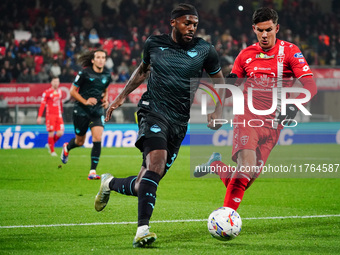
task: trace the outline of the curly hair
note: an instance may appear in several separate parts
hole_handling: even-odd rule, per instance
[[[87,67],[92,66],[92,60],[94,59],[96,51],[97,52],[103,52],[105,53],[105,57],[107,57],[107,52],[105,50],[97,49],[92,51],[86,52],[79,57],[78,62],[82,67]]]

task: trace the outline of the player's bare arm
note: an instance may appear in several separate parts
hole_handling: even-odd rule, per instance
[[[208,125],[207,125],[210,129],[214,130],[218,130],[222,125],[218,125],[214,124],[213,120],[216,119],[221,119],[223,114],[223,109],[224,103],[226,98],[228,98],[232,95],[230,91],[225,89],[218,89],[217,92],[220,96],[222,102],[222,106],[219,102],[216,104],[214,112],[210,113],[207,117]],[[217,84],[223,84],[225,83],[230,84],[234,84],[235,86],[239,86],[242,82],[243,78],[237,78],[237,75],[232,73],[226,76],[226,80],[225,81],[223,77],[221,78],[219,73],[223,76],[222,72],[221,71],[215,75],[211,75],[210,77],[215,79],[219,79]]]
[[[207,120],[208,124],[207,126],[211,129],[215,130],[219,129],[222,125],[214,125],[213,120],[216,119],[220,119],[222,118],[223,110],[224,99],[226,98],[225,95],[225,89],[218,89],[217,92],[220,96],[222,100],[222,106],[218,100],[217,104],[216,104],[214,112],[211,113],[207,115]],[[209,76],[217,83],[215,84],[223,84],[225,83],[222,71],[220,71],[217,73]]]
[[[93,106],[97,104],[97,99],[92,97],[88,98],[87,100],[85,99],[79,94],[78,89],[76,86],[72,85],[70,89],[70,95],[76,99],[76,100],[85,105],[89,105]]]
[[[112,112],[123,104],[127,96],[138,87],[142,84],[147,77],[149,73],[149,65],[147,65],[142,62],[138,67],[133,73],[124,88],[121,92],[114,100],[110,105],[107,111],[105,121],[109,121],[112,115]]]
[[[105,109],[107,109],[109,105],[108,98],[108,88],[106,88],[103,94],[102,103],[102,107]]]

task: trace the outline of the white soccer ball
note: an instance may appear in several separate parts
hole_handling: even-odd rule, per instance
[[[231,208],[227,207],[220,207],[211,213],[208,219],[208,229],[211,235],[215,238],[222,241],[228,241],[238,236],[241,230],[242,225],[242,221],[240,215],[236,211]]]

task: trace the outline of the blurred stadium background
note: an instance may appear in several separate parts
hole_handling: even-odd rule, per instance
[[[0,123],[1,148],[21,148],[44,147],[46,134],[44,125],[39,126],[35,125],[42,92],[50,86],[49,82],[52,75],[60,75],[64,97],[64,119],[66,126],[66,134],[56,146],[60,146],[73,133],[72,120],[73,101],[69,94],[68,90],[76,74],[81,68],[77,63],[77,59],[82,52],[95,48],[104,48],[109,55],[106,67],[110,70],[114,81],[109,88],[110,102],[117,94],[141,60],[143,44],[150,34],[170,33],[169,15],[172,8],[179,2],[188,2],[196,5],[200,15],[200,22],[197,34],[213,44],[219,53],[224,74],[228,73],[239,51],[257,41],[251,29],[251,17],[254,10],[262,6],[274,7],[278,12],[281,27],[278,38],[292,42],[299,46],[314,72],[318,87],[318,94],[308,106],[313,116],[309,117],[298,115],[298,122],[313,123],[308,126],[299,125],[304,131],[288,130],[282,144],[300,143],[299,138],[293,139],[298,134],[304,134],[303,143],[340,143],[339,123],[340,119],[340,1],[332,0],[268,0],[256,1],[234,0],[191,1],[127,0],[53,0],[49,1],[35,0],[3,0],[0,9]],[[129,100],[122,108],[116,111],[111,123],[120,123],[112,128],[108,126],[106,130],[115,129],[116,133],[109,131],[106,139],[114,141],[104,146],[133,146],[133,140],[136,134],[136,125],[128,125],[135,122],[136,103],[147,87],[143,85],[130,95]],[[192,109],[199,111],[199,102]],[[216,144],[211,139],[209,144]],[[230,144],[221,142],[218,145]],[[124,143],[125,137],[129,140]]]

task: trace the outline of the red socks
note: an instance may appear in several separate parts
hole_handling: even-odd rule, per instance
[[[48,137],[48,143],[51,153],[54,152],[54,145],[55,141],[54,143],[54,137]]]
[[[237,210],[242,200],[245,191],[248,184],[250,180],[247,178],[244,177],[240,178],[231,178],[227,187],[226,193],[223,206],[225,207],[229,207],[235,210]]]
[[[56,143],[60,138],[60,136],[57,136],[55,133],[54,138],[54,143]]]
[[[236,171],[236,167],[232,167],[223,163],[222,161],[215,161],[209,166],[211,167],[210,169],[215,171],[215,174],[218,174],[225,186],[226,187],[227,187],[230,180],[231,174],[232,176],[233,170],[234,172]]]
[[[247,178],[236,174],[237,177],[231,178],[232,174],[237,171],[235,166],[227,165],[220,161],[214,161],[210,166],[211,171],[213,171],[218,174],[221,180],[224,184],[226,188],[227,188],[223,206],[233,208],[231,209],[237,210],[243,198],[244,193],[250,180]]]

